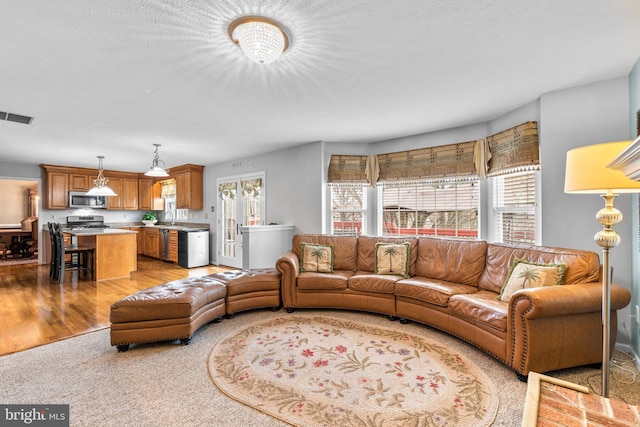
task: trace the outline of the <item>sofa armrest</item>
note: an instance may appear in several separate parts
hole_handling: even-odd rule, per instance
[[[509,301],[509,319],[520,316],[526,317],[528,319],[544,318],[591,312],[601,312],[602,298],[602,284],[598,282],[523,289],[515,292]],[[631,295],[630,291],[620,286],[611,284],[611,310],[616,310],[624,308],[630,303]]]
[[[284,307],[287,308],[294,307],[296,292],[295,293],[297,278],[300,271],[300,263],[298,258],[291,250],[278,259],[276,262],[276,268],[281,274],[281,295]]]
[[[598,282],[524,289],[514,293],[509,302],[507,325],[507,363],[521,375],[525,376],[531,371],[544,372],[576,366],[598,363],[602,362],[602,284]],[[617,330],[617,310],[622,309],[629,304],[631,297],[630,291],[617,285],[611,285],[611,312],[610,332],[614,338]],[[615,344],[615,338],[611,342],[611,349]]]

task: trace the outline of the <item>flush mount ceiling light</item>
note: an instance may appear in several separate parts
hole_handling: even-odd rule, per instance
[[[158,144],[152,144],[156,147],[155,150],[155,155],[150,168],[145,174],[146,176],[157,177],[165,177],[169,176],[168,171],[166,168],[165,163],[159,158],[158,151],[158,147],[162,145]]]
[[[238,44],[247,57],[253,61],[260,64],[268,64],[278,59],[289,46],[291,42],[291,36],[288,30],[281,24],[271,19],[259,16],[247,16],[235,20],[229,26],[228,30],[230,38],[234,43]]]
[[[88,195],[107,196],[118,196],[111,188],[107,186],[108,180],[103,173],[103,169],[102,160],[105,156],[96,156],[99,160],[99,166],[98,175],[96,179],[94,179],[94,187],[90,189],[87,193]]]

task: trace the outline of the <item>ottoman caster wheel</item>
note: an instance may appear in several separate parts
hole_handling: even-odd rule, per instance
[[[125,344],[123,345],[117,345],[117,347],[116,347],[118,352],[124,352],[128,351],[129,347],[129,344]]]
[[[233,319],[235,316],[235,314],[233,313],[228,313],[230,314],[226,314],[226,318],[229,319]]]
[[[184,346],[189,345],[191,341],[191,337],[186,337],[188,338],[181,338],[180,341],[181,345]]]
[[[281,307],[279,306],[275,307],[271,307],[271,311],[274,312],[275,312],[279,311]]]
[[[400,323],[403,324],[407,324],[408,322],[408,320],[404,318],[400,318]]]
[[[287,313],[293,313],[294,311],[294,309],[292,308],[288,308],[286,309]]]
[[[394,321],[398,320],[398,317],[394,316],[388,316],[388,320],[390,321]]]
[[[223,321],[223,316],[220,317],[215,319],[214,318],[214,323],[219,323]]]

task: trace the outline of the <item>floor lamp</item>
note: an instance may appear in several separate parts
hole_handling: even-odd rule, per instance
[[[603,252],[602,305],[602,335],[603,339],[602,348],[603,353],[602,362],[602,383],[601,396],[608,398],[609,394],[610,330],[610,274],[609,257],[611,249],[620,244],[620,236],[612,227],[623,219],[623,214],[613,206],[615,197],[620,193],[627,193],[640,192],[640,183],[629,179],[623,172],[608,168],[609,163],[633,141],[620,141],[593,145],[573,149],[567,152],[565,182],[565,193],[589,193],[601,194],[605,201],[605,207],[596,214],[597,220],[604,226],[594,237],[595,242],[601,247]]]

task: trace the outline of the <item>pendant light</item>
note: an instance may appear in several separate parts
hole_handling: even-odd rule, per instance
[[[96,156],[99,160],[99,166],[98,175],[96,179],[94,179],[94,187],[90,189],[87,193],[88,195],[107,196],[118,196],[107,184],[109,179],[105,177],[103,173],[103,167],[102,160],[105,156]]]
[[[155,155],[150,168],[145,174],[145,176],[158,177],[165,177],[169,176],[168,171],[166,168],[164,161],[159,158],[158,149],[161,145],[159,144],[152,144],[156,147],[155,150]]]

